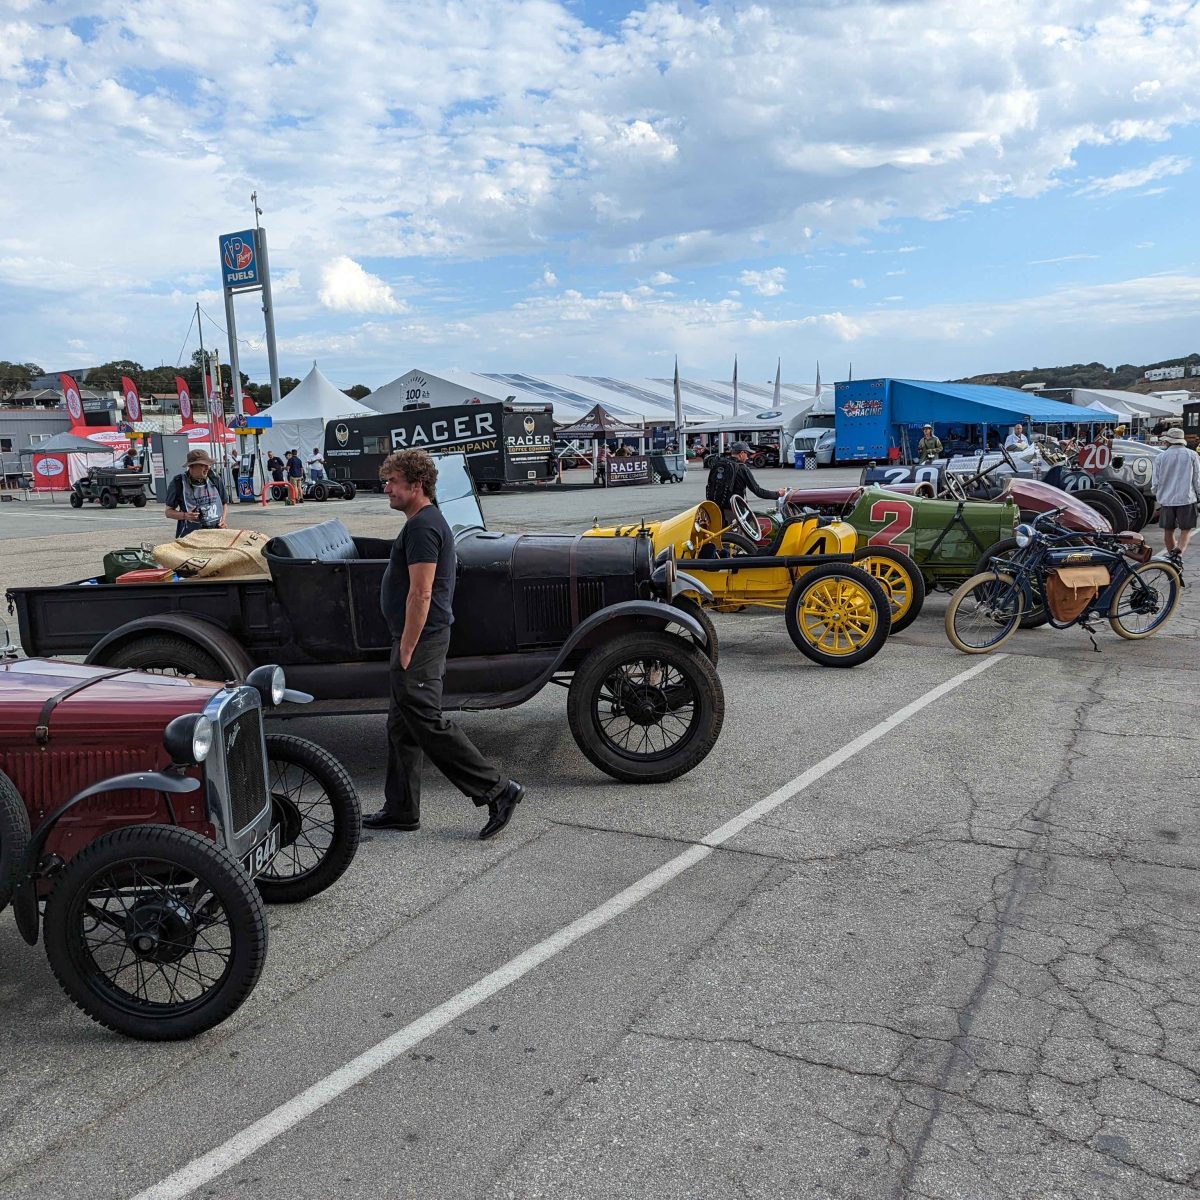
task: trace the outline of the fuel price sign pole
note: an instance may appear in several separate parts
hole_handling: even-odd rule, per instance
[[[255,228],[219,236],[219,248],[223,279],[223,289],[229,344],[235,416],[238,429],[247,428],[242,402],[234,298],[238,294],[257,291],[262,293],[262,307],[269,364],[272,404],[280,401],[280,389],[266,231],[257,221],[260,211],[254,192]],[[244,453],[244,444],[239,444],[239,451]]]

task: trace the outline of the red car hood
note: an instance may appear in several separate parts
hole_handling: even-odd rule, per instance
[[[1005,480],[1003,495],[1010,495],[1020,509],[1042,513],[1058,508],[1065,510],[1055,519],[1066,528],[1082,532],[1112,533],[1111,523],[1101,514],[1068,492],[1040,481],[1011,476]]]

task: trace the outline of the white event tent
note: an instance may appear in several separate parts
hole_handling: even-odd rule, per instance
[[[1071,391],[1071,402],[1077,405],[1094,408],[1097,401],[1106,410],[1120,415],[1135,416],[1146,414],[1152,416],[1181,416],[1183,407],[1177,402],[1165,400],[1157,396],[1115,389],[1088,389],[1076,388]]]
[[[264,459],[273,452],[283,456],[288,449],[298,449],[302,459],[307,460],[314,446],[324,448],[326,422],[350,416],[374,415],[374,411],[357,402],[336,388],[320,371],[314,361],[312,369],[302,382],[277,403],[264,410],[264,415],[270,416],[273,425],[260,438],[260,450]]]

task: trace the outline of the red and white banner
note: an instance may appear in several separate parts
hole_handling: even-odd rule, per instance
[[[82,401],[79,388],[74,379],[68,374],[62,373],[59,377],[72,429],[83,426],[85,421]]]
[[[69,478],[66,455],[42,454],[33,454],[32,461],[33,489],[41,491],[65,491],[70,489],[71,485]]]
[[[128,422],[135,423],[140,422],[142,418],[140,399],[136,385],[129,377],[121,377],[122,389],[125,402],[125,415]]]
[[[182,377],[176,377],[176,383],[179,406],[184,428],[193,424],[193,413],[188,385]]]
[[[247,416],[253,416],[258,414],[258,410],[254,401],[248,396],[242,393],[242,406],[243,414]]]

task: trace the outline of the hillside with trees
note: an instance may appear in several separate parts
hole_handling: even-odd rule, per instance
[[[1186,356],[1142,365],[1124,364],[1111,368],[1100,362],[1048,367],[1037,367],[1004,372],[980,374],[956,380],[954,382],[997,385],[1018,388],[1031,383],[1043,384],[1047,388],[1082,388],[1123,390],[1143,392],[1180,388],[1200,390],[1200,377],[1186,374],[1182,380],[1148,381],[1143,378],[1147,370],[1173,366],[1184,366],[1186,371],[1195,366],[1200,366],[1200,354],[1194,353]]]

